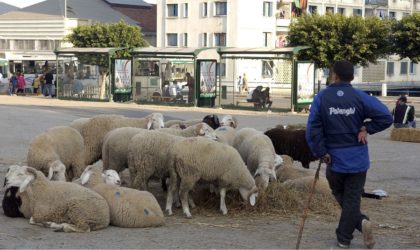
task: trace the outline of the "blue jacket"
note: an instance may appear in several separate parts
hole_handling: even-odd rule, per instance
[[[369,167],[369,158],[367,145],[358,142],[358,133],[361,127],[365,126],[369,134],[373,134],[382,131],[392,125],[393,120],[391,114],[385,105],[380,102],[377,98],[370,96],[360,90],[354,89],[350,83],[334,83],[318,93],[315,97],[310,109],[310,113],[307,124],[306,139],[313,154],[318,157],[322,157],[328,152],[331,156],[331,170],[336,172],[345,173],[355,173],[367,171]]]

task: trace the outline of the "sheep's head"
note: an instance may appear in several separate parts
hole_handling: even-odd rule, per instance
[[[275,155],[274,164],[274,168],[277,169],[283,164],[283,159],[280,155],[276,154]]]
[[[237,122],[236,118],[230,115],[225,115],[221,120],[220,122],[220,126],[229,126],[235,128],[237,128]]]
[[[251,190],[247,190],[247,189],[242,187],[240,188],[239,189],[240,194],[244,201],[245,201],[249,202],[251,206],[254,206],[256,202],[256,198],[258,197],[258,189],[255,185]]]
[[[215,129],[221,126],[220,125],[219,119],[217,115],[208,115],[204,117],[202,121],[203,122],[207,124],[212,128]]]
[[[121,181],[120,177],[116,171],[114,170],[105,170],[102,175],[102,176],[104,179],[105,183],[110,184],[118,185],[119,186],[121,185]]]
[[[276,180],[276,174],[274,170],[274,169],[263,167],[261,167],[257,169],[254,175],[254,177],[256,184],[258,188],[263,189],[267,188],[270,181],[271,180]]]
[[[57,160],[55,161],[50,163],[49,166],[48,179],[54,181],[66,181],[66,177],[65,174],[66,168],[64,164],[59,160]]]
[[[146,117],[146,118],[148,121],[147,128],[148,130],[155,129],[159,129],[164,127],[164,119],[162,114],[160,113],[153,113]]]
[[[20,187],[20,186],[24,181],[26,178],[26,166],[23,166],[13,165],[8,168],[5,176],[4,185],[5,188],[14,187]]]
[[[201,136],[214,140],[218,139],[215,133],[213,128],[211,128],[208,124],[204,123],[200,123],[196,125],[195,126],[196,134],[197,136]]]

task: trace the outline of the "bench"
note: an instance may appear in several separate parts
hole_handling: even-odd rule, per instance
[[[252,104],[255,109],[260,108],[261,108],[259,103],[257,102],[249,102],[245,100],[239,100],[241,101],[236,101],[236,106],[239,106],[241,104]]]

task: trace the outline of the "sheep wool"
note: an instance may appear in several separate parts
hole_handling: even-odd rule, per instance
[[[233,146],[236,133],[237,132],[235,128],[228,126],[221,126],[215,130],[216,137],[216,141],[232,146]]]
[[[84,160],[84,150],[83,139],[79,132],[75,129],[67,126],[57,126],[49,129],[35,137],[30,143],[27,158],[27,165],[41,171],[47,176],[49,173],[50,164],[57,160],[59,160],[66,168],[66,175],[69,180],[80,177],[85,167]]]
[[[115,226],[122,227],[133,228],[156,227],[164,224],[164,215],[155,197],[150,193],[146,191],[142,191],[108,184],[105,183],[102,177],[102,173],[96,169],[91,169],[87,168],[81,177],[83,185],[93,190],[106,199],[110,209],[110,224]]]
[[[121,173],[124,169],[128,168],[128,148],[129,142],[133,136],[140,133],[145,133],[149,131],[141,128],[123,127],[112,130],[106,134],[102,148],[102,154],[103,166],[105,170],[110,169],[114,170]]]
[[[286,188],[291,188],[301,192],[308,192],[311,190],[314,179],[314,176],[304,176],[306,177],[302,177],[295,179],[285,181],[283,184]],[[319,194],[327,196],[332,195],[327,179],[324,177],[320,176],[319,179],[316,184],[315,189],[315,194]]]
[[[102,147],[104,138],[107,133],[112,130],[116,128],[125,127],[132,127],[148,129],[157,129],[163,127],[163,118],[162,114],[158,113],[153,113],[143,118],[129,118],[117,115],[100,115],[90,118],[88,122],[81,128],[81,134],[84,140],[85,148],[85,164],[88,165],[100,159],[102,154]]]
[[[188,127],[184,129],[168,128],[163,128],[158,130],[161,132],[167,133],[178,136],[187,137],[205,136],[212,139],[216,139],[216,135],[214,133],[214,129],[209,126],[208,124],[202,122],[197,124]]]
[[[69,182],[49,181],[41,172],[29,167],[26,170],[28,177],[26,180],[32,179],[26,187],[23,183],[20,187],[20,191],[24,196],[27,195],[30,209],[29,214],[24,214],[31,217],[30,224],[46,224],[53,222],[55,225],[50,224],[50,226],[68,232],[74,231],[77,232],[87,232],[102,229],[108,226],[110,221],[110,213],[108,205],[105,199],[95,192],[79,185]],[[23,198],[22,202],[26,201]]]
[[[282,159],[283,157],[283,162],[276,172],[277,177],[280,182],[284,182],[288,180],[291,180],[307,176],[315,176],[315,170],[311,169],[298,168],[294,166],[293,165],[293,160],[290,156],[286,155],[281,155]]]

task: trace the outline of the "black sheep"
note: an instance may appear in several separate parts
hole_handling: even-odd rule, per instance
[[[220,124],[218,116],[213,114],[214,115],[208,115],[203,118],[202,122],[206,123],[207,124],[214,129],[218,129],[216,128],[220,127]]]
[[[22,213],[19,210],[20,205],[21,207],[22,202],[20,198],[16,196],[17,193],[19,189],[19,187],[10,187],[6,189],[3,199],[2,203],[2,207],[5,215],[9,217],[24,217]]]
[[[279,128],[274,128],[267,131],[265,133],[271,140],[275,149],[277,155],[281,155],[285,154],[291,157],[295,160],[300,162],[304,168],[308,168],[311,161],[317,160],[310,150],[305,137],[305,129],[285,129],[277,127]]]

